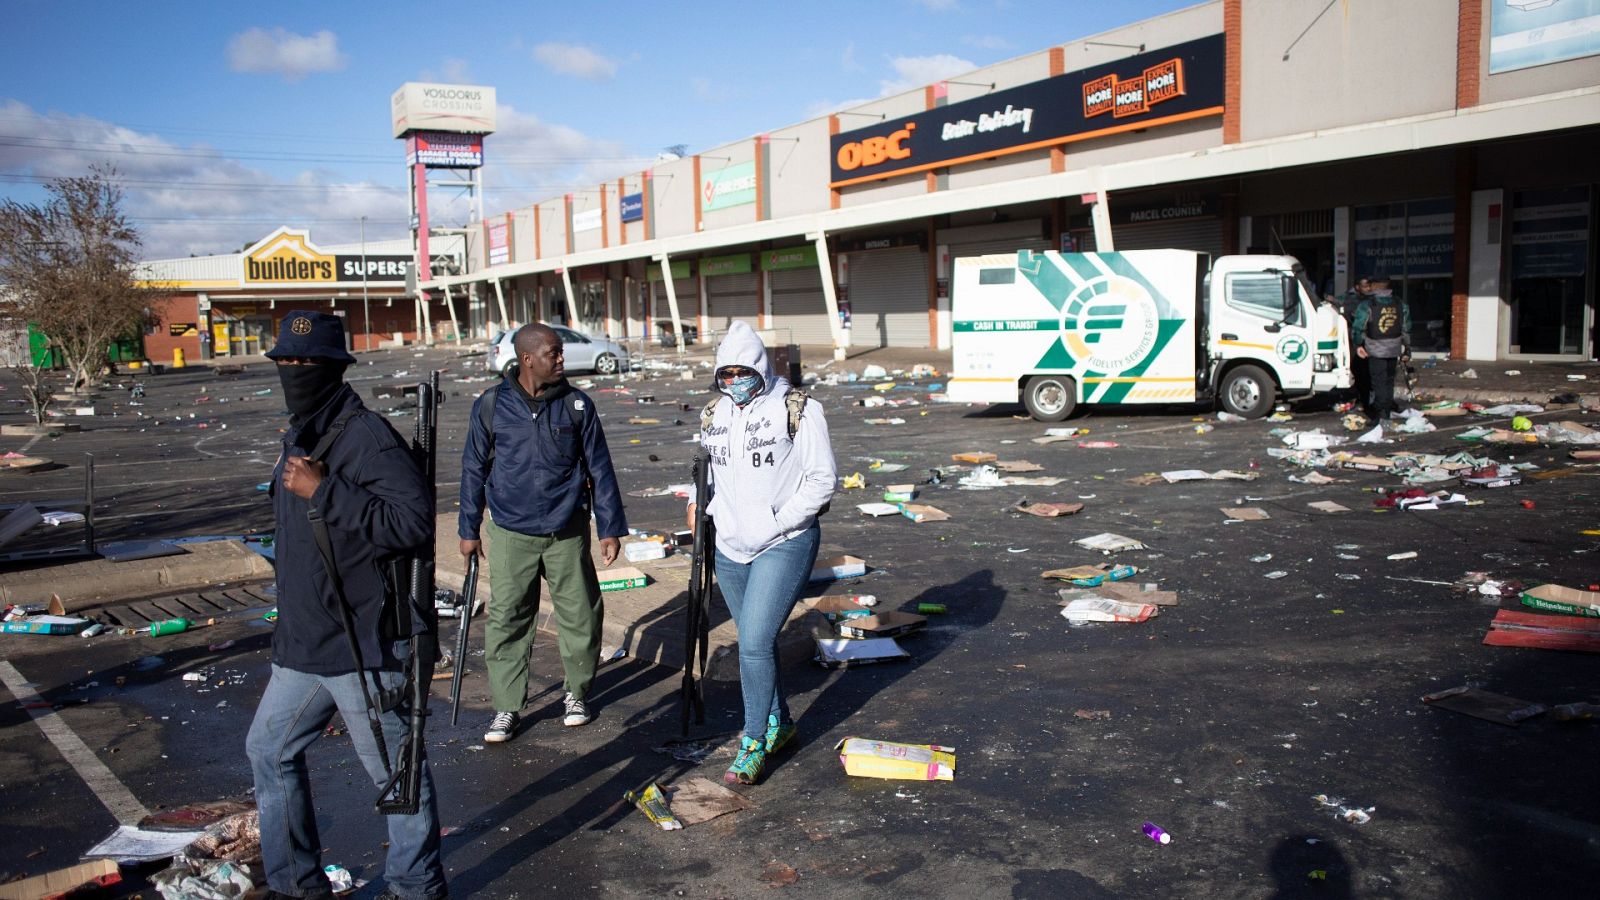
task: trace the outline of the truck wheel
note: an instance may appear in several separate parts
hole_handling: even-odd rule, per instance
[[[1261,367],[1246,364],[1232,368],[1223,379],[1219,396],[1221,404],[1226,411],[1250,419],[1260,418],[1270,412],[1275,401],[1276,387],[1270,376]]]
[[[1023,398],[1025,406],[1031,417],[1039,422],[1059,422],[1068,418],[1076,408],[1076,382],[1068,375],[1038,375],[1030,378],[1026,381]]]

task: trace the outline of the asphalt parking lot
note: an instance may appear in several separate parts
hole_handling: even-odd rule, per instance
[[[661,832],[620,800],[623,790],[696,773],[719,779],[725,758],[695,766],[652,749],[678,736],[677,672],[626,660],[607,665],[596,686],[599,719],[583,729],[559,728],[560,666],[548,639],[536,648],[532,726],[510,745],[483,747],[483,682],[470,679],[461,725],[436,715],[428,733],[447,835],[446,860],[456,896],[691,896],[1027,897],[1582,896],[1600,875],[1593,723],[1537,718],[1511,728],[1423,705],[1421,695],[1466,684],[1536,702],[1598,701],[1592,656],[1481,644],[1498,601],[1451,589],[1467,573],[1584,587],[1598,580],[1594,468],[1573,465],[1564,448],[1487,448],[1454,439],[1479,419],[1441,420],[1441,430],[1378,448],[1513,457],[1557,476],[1470,495],[1483,503],[1414,513],[1375,508],[1373,488],[1400,486],[1393,476],[1347,471],[1325,486],[1288,481],[1298,470],[1270,457],[1273,422],[1226,423],[1196,434],[1197,409],[1089,412],[1066,424],[1089,429],[1082,442],[1032,443],[1046,430],[1014,409],[928,404],[929,380],[882,396],[919,399],[919,406],[863,409],[866,385],[820,386],[841,475],[861,471],[872,486],[922,480],[961,451],[1034,461],[1064,483],[964,491],[953,472],[918,496],[953,517],[933,524],[855,514],[878,490],[841,492],[823,524],[824,549],[864,557],[870,574],[830,590],[876,594],[890,610],[944,603],[926,631],[903,640],[911,661],[834,671],[803,663],[786,672],[801,733],[760,785],[741,791],[759,806],[680,832]],[[268,626],[252,618],[166,639],[0,637],[3,656],[147,809],[247,793],[243,737],[267,673]],[[272,527],[264,493],[284,419],[269,366],[229,377],[198,368],[147,379],[141,407],[112,391],[86,432],[38,440],[27,450],[66,467],[0,483],[8,497],[57,495],[79,484],[78,453],[95,453],[102,539],[245,533]],[[113,819],[17,702],[0,706],[0,788],[5,797],[0,871],[31,874],[69,863],[112,828]],[[632,381],[594,379],[593,391],[625,491],[686,482],[704,378]],[[1181,599],[1145,623],[1067,626],[1044,570],[1108,560],[1071,542],[1111,531],[1147,545],[1112,557]],[[349,374],[375,409],[400,404],[394,387],[445,366],[439,464],[440,510],[453,506],[464,425],[481,366],[448,350],[372,353]],[[383,829],[368,811],[369,790],[344,738],[331,735],[312,752],[327,858],[369,878],[381,874]],[[834,746],[850,735],[955,747],[959,761],[954,782],[869,781],[844,775]],[[660,528],[682,522],[682,499],[627,497],[630,525]],[[705,737],[735,729],[737,684],[712,683]],[[1255,471],[1257,480],[1134,483],[1142,474],[1180,469]],[[1077,516],[1044,520],[1010,510],[1021,500],[1084,503]],[[1346,433],[1327,406],[1299,410],[1286,426]],[[1318,794],[1370,812],[1366,825],[1344,821]],[[1263,508],[1269,519],[1228,523],[1222,508]],[[1174,836],[1162,846],[1140,832],[1149,820]],[[216,677],[198,687],[180,676],[199,667]],[[908,467],[890,476],[872,472],[872,459]],[[1326,499],[1350,509],[1333,515],[1306,506]]]

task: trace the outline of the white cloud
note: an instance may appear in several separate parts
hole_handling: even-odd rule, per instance
[[[865,71],[865,67],[861,65],[856,58],[855,49],[855,44],[853,41],[847,43],[841,55],[841,69],[848,72],[860,72]]]
[[[239,72],[277,74],[288,81],[296,81],[311,73],[337,71],[345,66],[349,59],[338,51],[337,37],[331,31],[323,30],[309,36],[296,34],[280,27],[269,30],[256,27],[234,36],[229,42],[227,52],[230,68]]]
[[[125,190],[124,210],[143,233],[142,258],[153,259],[233,252],[281,225],[310,228],[315,241],[323,245],[357,241],[360,217],[367,216],[366,235],[370,241],[404,236],[409,207],[399,165],[367,165],[385,173],[368,178],[356,171],[332,171],[316,160],[282,160],[281,167],[306,167],[280,176],[203,144],[180,145],[158,135],[89,117],[39,113],[17,101],[0,101],[0,131],[28,136],[0,146],[0,191],[24,202],[42,194],[37,184],[43,180],[84,174],[91,164],[108,162],[116,166]],[[502,106],[497,110],[499,130],[487,139],[486,154],[494,170],[484,210],[491,216],[572,190],[583,190],[646,167],[650,158],[629,156],[624,146]],[[459,227],[469,220],[468,199],[452,191],[436,190],[429,197],[434,225]],[[317,155],[318,145],[311,141],[284,152],[269,142],[250,152]],[[391,149],[392,142],[374,142],[374,156]],[[341,143],[334,155],[350,153],[347,143]]]
[[[556,42],[546,42],[538,45],[532,51],[534,58],[552,71],[590,81],[607,81],[615,75],[618,67],[616,62],[599,54],[587,47]]]
[[[454,84],[475,84],[476,80],[471,73],[468,60],[451,57],[441,61],[439,68],[426,68],[420,71],[419,77],[420,81]]]
[[[1010,41],[996,35],[964,35],[961,40],[964,44],[986,50],[1003,50],[1011,47]]]
[[[892,78],[880,80],[880,96],[888,96],[923,87],[979,68],[974,62],[949,54],[937,54],[928,56],[908,57],[894,57],[889,62],[896,75]]]
[[[932,12],[945,12],[952,11],[960,7],[958,0],[915,0],[915,2]]]

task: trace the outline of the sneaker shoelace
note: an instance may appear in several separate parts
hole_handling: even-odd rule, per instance
[[[491,731],[508,731],[513,727],[514,715],[510,713],[497,713],[491,723]]]
[[[574,715],[587,716],[587,710],[584,701],[569,695],[565,699],[565,711],[567,715]]]

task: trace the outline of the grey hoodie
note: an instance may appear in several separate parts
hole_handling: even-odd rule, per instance
[[[735,562],[748,563],[766,550],[806,530],[833,495],[836,482],[835,463],[823,410],[817,400],[808,399],[792,443],[788,435],[786,397],[790,383],[773,372],[765,347],[749,324],[735,321],[717,351],[716,366],[742,365],[759,372],[764,382],[756,396],[741,409],[725,394],[716,406],[711,426],[701,435],[702,446],[710,453],[713,496],[708,512],[715,519],[717,549]]]

